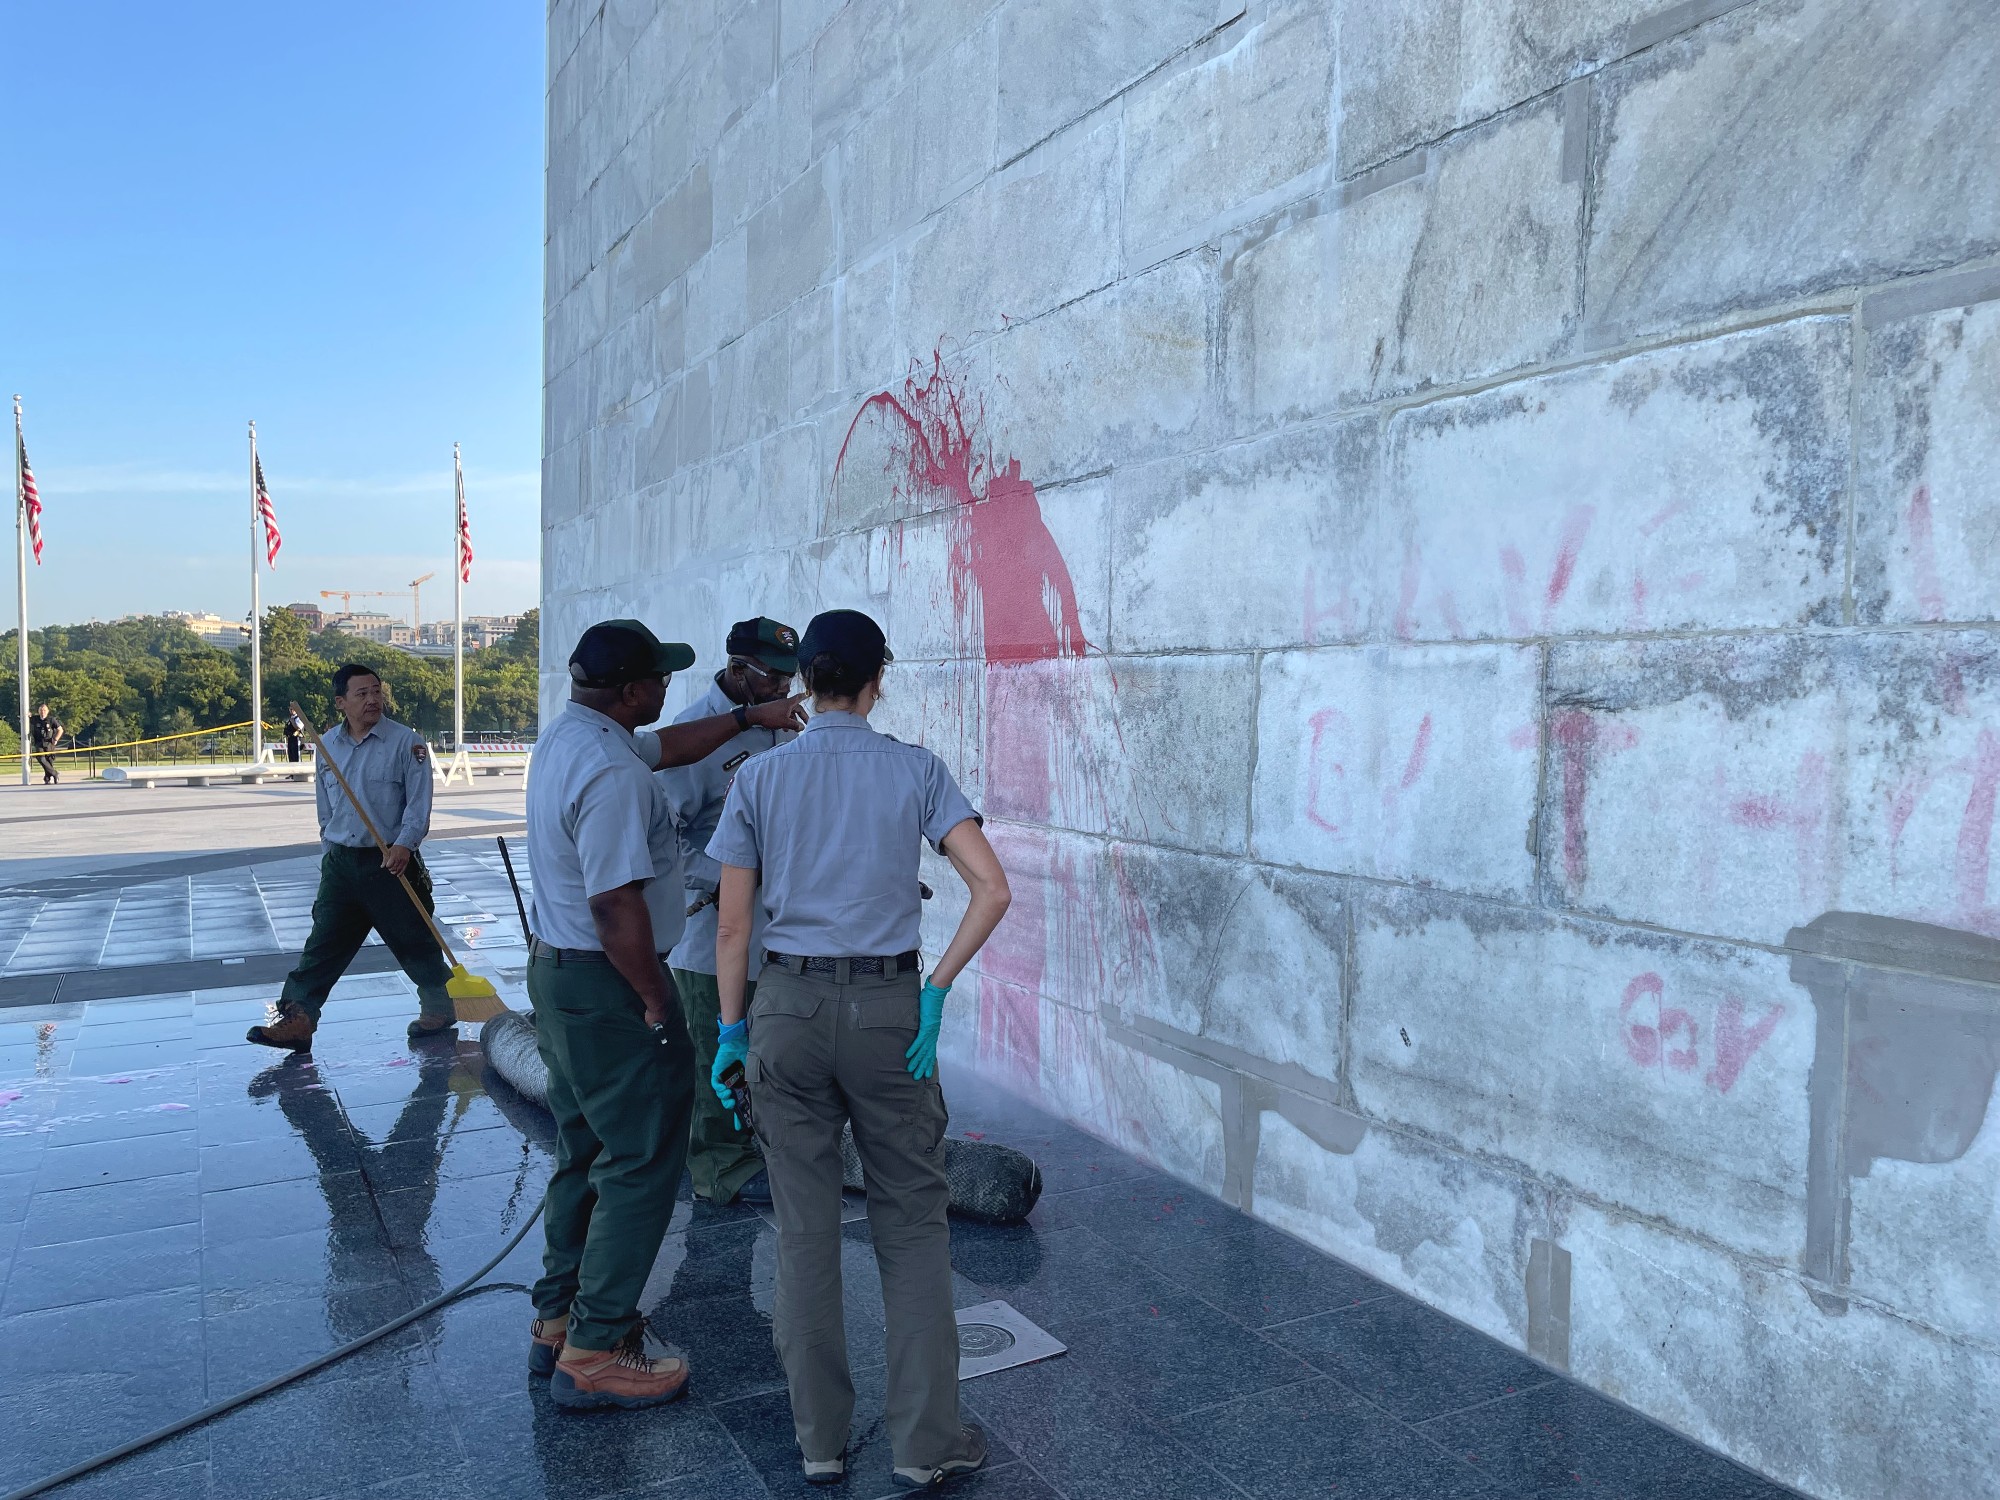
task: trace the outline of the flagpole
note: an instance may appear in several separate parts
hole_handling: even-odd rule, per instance
[[[21,762],[21,782],[25,786],[30,784],[29,759],[29,699],[30,695],[28,633],[27,574],[27,514],[22,468],[24,449],[21,399],[16,393],[13,407],[16,426],[16,476],[18,621],[17,646],[18,710]]]
[[[460,445],[454,442],[454,471],[456,504],[453,522],[454,584],[454,707],[453,730],[454,760],[464,756],[463,733],[463,622],[462,593],[465,570],[463,552],[464,545],[465,503]]]
[[[262,715],[260,585],[258,562],[258,534],[259,516],[256,487],[257,454],[255,422],[249,422],[250,476],[250,553],[251,599],[250,622],[251,663],[252,763],[261,767],[264,759]]]

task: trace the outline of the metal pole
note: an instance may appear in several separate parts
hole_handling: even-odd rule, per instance
[[[27,517],[22,465],[24,446],[21,399],[17,393],[14,397],[14,414],[16,426],[16,476],[18,621],[17,650],[18,693],[18,712],[21,760],[21,784],[30,785],[28,749],[29,745],[30,692],[29,669],[27,581]]]
[[[465,501],[460,446],[454,442],[454,467],[456,506],[453,523],[454,619],[454,699],[453,732],[454,762],[462,762],[465,752],[463,740],[463,625],[462,592],[465,569],[463,553],[463,536]]]
[[[250,470],[250,542],[251,598],[250,623],[251,663],[252,763],[261,766],[263,758],[260,591],[258,556],[260,518],[257,497],[257,456],[255,422],[249,422]]]

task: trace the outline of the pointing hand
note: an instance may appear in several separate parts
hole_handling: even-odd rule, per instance
[[[802,730],[807,722],[807,715],[803,705],[807,694],[801,693],[790,698],[763,703],[748,708],[746,717],[753,725],[774,730]]]

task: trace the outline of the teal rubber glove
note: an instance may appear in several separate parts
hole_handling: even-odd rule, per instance
[[[931,1078],[936,1072],[937,1045],[944,1003],[951,987],[948,983],[941,987],[930,981],[925,981],[920,994],[920,1022],[917,1036],[905,1054],[909,1073],[919,1080]]]
[[[711,1087],[722,1107],[731,1111],[731,1117],[737,1129],[741,1129],[741,1123],[734,1113],[735,1100],[731,1088],[723,1080],[725,1074],[734,1066],[742,1066],[747,1056],[747,1019],[719,1027],[717,1053],[711,1069]]]

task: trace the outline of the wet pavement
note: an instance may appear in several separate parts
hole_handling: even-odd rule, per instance
[[[549,1168],[550,1123],[486,1072],[474,1040],[406,1043],[412,988],[394,973],[351,977],[334,992],[312,1057],[291,1060],[241,1040],[277,990],[274,981],[56,1004],[0,1005],[0,1493],[278,1374],[398,1315],[476,1270],[534,1210]],[[1027,1226],[953,1225],[958,1304],[1004,1299],[1069,1345],[1068,1355],[969,1381],[963,1405],[992,1434],[992,1466],[953,1490],[988,1497],[1361,1497],[1370,1500],[1542,1495],[1770,1500],[1789,1493],[1652,1425],[1336,1261],[973,1079],[946,1074],[954,1131],[1017,1145],[1040,1163],[1046,1193]],[[528,1303],[519,1286],[538,1274],[539,1229],[492,1274],[497,1284],[290,1388],[51,1493],[67,1497],[665,1497],[732,1499],[805,1493],[770,1335],[774,1236],[755,1212],[692,1204],[684,1197],[645,1296],[648,1315],[693,1361],[693,1394],[672,1409],[560,1415],[524,1368]],[[865,1223],[847,1226],[847,1326],[860,1400],[848,1484],[825,1493],[861,1497],[891,1492],[881,1422],[883,1335],[880,1293]],[[441,902],[486,971],[519,1006],[521,947],[491,839],[432,848]],[[199,890],[115,894],[99,958],[116,947],[121,910],[177,914],[130,927],[179,953],[181,912],[210,950],[296,941],[296,903],[261,895],[262,926],[236,885],[236,915],[205,929]],[[35,927],[66,901],[103,900],[102,889],[43,899]],[[65,932],[99,922],[56,914]]]

